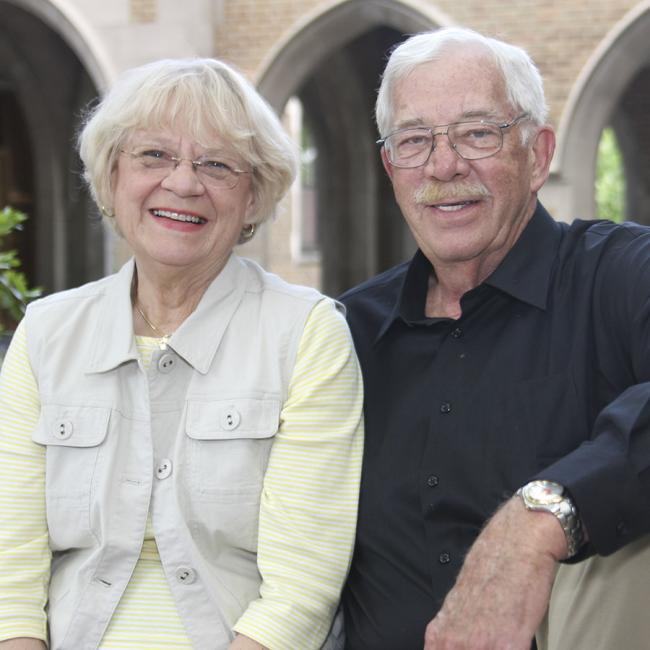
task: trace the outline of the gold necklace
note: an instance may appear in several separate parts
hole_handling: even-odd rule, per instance
[[[166,334],[162,332],[162,330],[151,322],[146,315],[139,305],[139,303],[136,299],[135,305],[136,309],[142,317],[145,322],[150,328],[150,329],[160,336],[158,338],[158,343],[161,350],[167,349],[168,345],[168,341],[172,334]]]

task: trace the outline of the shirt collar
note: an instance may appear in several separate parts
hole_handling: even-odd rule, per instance
[[[209,286],[195,310],[169,339],[169,347],[202,374],[207,373],[228,326],[246,291],[261,291],[261,287],[256,284],[240,258],[232,254],[224,268]],[[125,362],[139,359],[134,337],[131,300],[131,286],[135,264],[130,259],[114,277],[114,281],[108,284],[102,296],[98,314],[97,341],[101,343],[96,346],[87,368],[87,372],[102,372],[110,370]]]
[[[252,274],[247,273],[246,267],[240,258],[232,254],[225,266],[207,289],[194,312],[188,317],[170,339],[169,344],[172,348],[201,374],[206,374],[221,343],[229,324],[247,291],[260,292],[262,287]]]
[[[539,202],[530,221],[512,248],[498,267],[484,283],[505,292],[518,300],[528,303],[541,309],[546,308],[552,270],[561,238],[561,229]],[[384,321],[375,340],[379,340],[396,320],[400,319],[409,326],[432,321],[425,317],[424,309],[429,279],[433,266],[419,249],[407,268],[396,302]]]
[[[133,321],[131,299],[131,288],[135,266],[132,258],[117,273],[104,284],[102,291],[97,298],[99,302],[95,340],[96,342],[86,370],[90,373],[98,373],[112,370],[123,363],[139,359],[133,333]]]
[[[485,283],[504,292],[521,301],[543,310],[547,308],[549,285],[562,234],[560,225],[554,220],[539,202],[531,219],[513,247],[492,274],[486,279]]]

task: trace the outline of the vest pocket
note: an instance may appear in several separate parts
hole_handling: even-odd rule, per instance
[[[93,542],[90,521],[90,513],[93,482],[100,465],[101,452],[108,429],[111,409],[106,407],[70,406],[43,404],[38,424],[32,436],[33,441],[46,447],[46,498],[48,527],[53,551],[74,547],[83,547]]]
[[[189,525],[205,556],[228,564],[230,570],[242,560],[233,549],[243,549],[249,552],[256,552],[260,500],[264,477],[274,437],[279,425],[281,403],[279,399],[244,397],[210,402],[190,401],[187,406],[185,429],[188,450],[183,482],[187,491],[186,512]]]
[[[187,478],[190,488],[206,495],[218,495],[221,499],[238,501],[250,497],[258,499],[274,435],[278,430],[280,414],[280,400],[271,398],[255,398],[246,397],[206,402],[200,401],[189,401],[187,407],[185,432],[189,439],[190,452],[188,456]]]

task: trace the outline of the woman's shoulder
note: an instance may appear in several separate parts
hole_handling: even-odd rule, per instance
[[[284,299],[303,301],[314,304],[326,298],[326,296],[316,289],[303,285],[291,283],[285,280],[278,275],[265,270],[256,262],[247,258],[239,257],[238,261],[245,270],[247,278],[247,290],[254,292],[262,292],[271,296],[275,296],[280,300]]]
[[[129,279],[133,273],[129,262],[125,266],[116,273],[88,282],[80,286],[54,292],[31,302],[28,306],[28,312],[41,312],[53,308],[59,307],[64,309],[68,308],[71,304],[95,299],[96,297],[104,295],[109,288],[121,281],[126,282],[126,275]]]

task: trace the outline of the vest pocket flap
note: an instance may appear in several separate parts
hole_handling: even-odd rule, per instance
[[[199,440],[252,438],[269,438],[277,432],[280,414],[280,401],[276,399],[238,398],[237,399],[206,402],[198,401],[190,401],[187,408],[186,433],[190,438]]]
[[[92,447],[101,444],[105,438],[107,433],[111,409],[106,407],[47,405],[42,405],[39,422],[32,436],[34,442],[45,445],[73,447]]]

